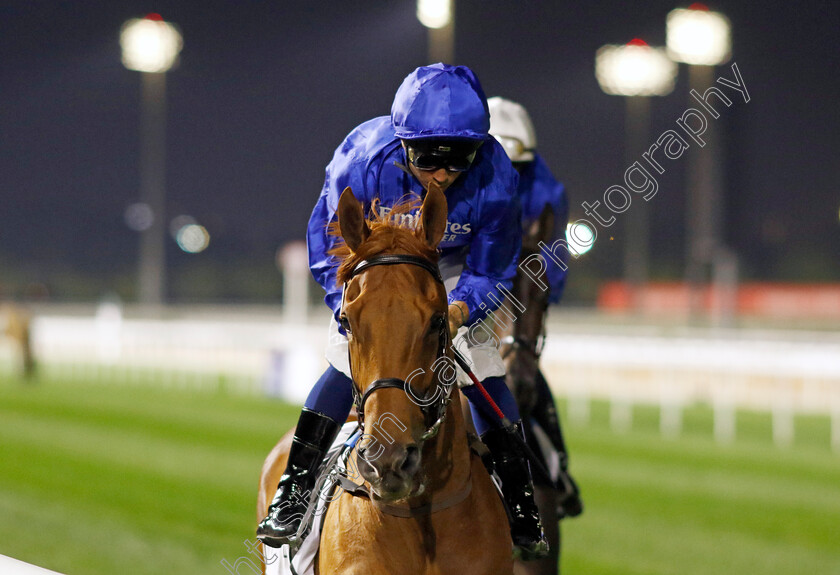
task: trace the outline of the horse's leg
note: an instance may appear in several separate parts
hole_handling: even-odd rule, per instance
[[[550,548],[548,556],[542,559],[531,561],[517,561],[514,566],[514,575],[556,575],[560,573],[561,536],[560,525],[556,510],[557,502],[555,489],[549,487],[535,485],[535,498],[539,511],[546,538]]]

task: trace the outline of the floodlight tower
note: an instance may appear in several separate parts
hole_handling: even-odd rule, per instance
[[[689,288],[689,315],[697,315],[702,305],[702,285],[707,279],[707,268],[715,264],[719,254],[724,261],[719,263],[724,267],[731,267],[732,254],[723,248],[721,234],[724,218],[721,167],[722,151],[716,124],[710,117],[704,136],[705,150],[693,144],[688,151],[688,177],[686,205],[686,265],[685,278]],[[723,14],[711,11],[704,4],[694,3],[687,9],[676,9],[667,14],[666,33],[668,54],[671,59],[688,65],[690,89],[702,96],[708,88],[714,84],[714,67],[729,60],[731,51],[730,26],[729,20]],[[690,106],[696,106],[696,102],[690,98]]]
[[[646,148],[649,136],[649,96],[665,96],[673,90],[677,69],[676,64],[666,56],[664,49],[651,47],[645,42],[637,38],[625,45],[605,45],[596,52],[596,77],[602,90],[608,94],[626,97],[625,135],[626,139],[625,154],[627,168],[641,157]],[[640,288],[648,281],[649,253],[649,222],[647,202],[635,193],[636,205],[629,206],[626,216],[626,236],[624,246],[624,278],[631,291],[632,307],[640,309]]]
[[[164,21],[159,14],[150,14],[143,18],[129,20],[123,25],[120,36],[123,64],[128,69],[141,72],[141,137],[140,200],[150,208],[151,225],[141,232],[141,241],[138,286],[138,299],[141,303],[159,305],[164,302],[166,281],[165,248],[165,178],[166,88],[166,73],[175,64],[182,47],[182,36],[174,25]]]
[[[454,0],[417,0],[417,18],[428,30],[427,40],[428,44],[428,64],[439,62],[454,64]]]

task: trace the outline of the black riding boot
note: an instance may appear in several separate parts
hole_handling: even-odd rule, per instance
[[[548,545],[544,536],[537,507],[534,500],[534,490],[528,464],[524,457],[521,447],[514,437],[502,427],[486,431],[481,438],[493,456],[495,470],[501,480],[503,497],[508,509],[512,541],[522,560],[538,559],[547,555]],[[521,435],[520,426],[516,424],[516,433]]]
[[[317,412],[304,408],[301,413],[290,449],[286,469],[279,482],[277,492],[268,509],[267,516],[257,527],[257,538],[270,547],[280,547],[294,540],[308,506],[310,495],[317,479],[318,471],[326,453],[332,444],[341,426],[331,418]]]
[[[561,518],[579,516],[583,511],[583,506],[578,487],[568,470],[568,455],[567,448],[565,443],[558,413],[551,397],[546,390],[546,397],[541,397],[531,415],[546,434],[559,455],[560,459],[560,476],[555,486],[558,493],[558,513]],[[549,389],[540,370],[536,376],[543,379],[537,384],[543,389]]]

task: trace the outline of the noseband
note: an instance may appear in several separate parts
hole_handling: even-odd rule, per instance
[[[364,407],[367,400],[375,391],[387,388],[396,388],[401,389],[420,407],[426,421],[427,429],[421,437],[422,441],[436,436],[444,419],[447,407],[451,400],[451,390],[454,384],[444,385],[444,392],[438,400],[430,401],[438,389],[436,388],[428,400],[420,398],[415,401],[416,395],[409,389],[410,384],[404,380],[396,378],[386,378],[375,380],[362,394],[357,390],[354,377],[353,393],[360,427],[364,425]],[[363,260],[356,265],[345,283],[345,294],[347,283],[361,273],[374,266],[407,264],[421,267],[430,273],[437,283],[443,285],[443,280],[437,266],[423,258],[415,256],[399,254],[382,254]],[[439,334],[436,361],[445,355],[449,342],[448,322],[445,316]],[[344,292],[342,295],[341,316],[344,308]],[[350,369],[352,377],[352,364]]]

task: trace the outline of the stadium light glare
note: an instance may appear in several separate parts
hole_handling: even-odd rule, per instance
[[[149,73],[160,73],[168,71],[175,63],[183,45],[182,35],[173,24],[166,22],[157,14],[151,14],[143,18],[129,20],[123,25],[120,35],[120,42],[122,49],[122,61],[125,67],[131,70]]]
[[[190,253],[198,253],[204,250],[208,247],[210,239],[209,233],[203,226],[196,224],[189,224],[182,227],[178,232],[176,236],[177,245],[185,252]]]
[[[139,202],[131,204],[127,207],[124,213],[124,218],[127,226],[132,230],[140,232],[147,230],[153,225],[155,215],[151,207],[146,203]]]
[[[677,72],[677,65],[666,54],[664,49],[651,47],[641,40],[635,40],[625,45],[605,45],[596,52],[596,77],[601,88],[606,94],[625,96],[663,96],[672,92]]]
[[[437,29],[446,27],[451,21],[452,17],[452,7],[451,0],[417,0],[417,18],[425,27],[430,28]]]
[[[591,228],[587,225],[582,223],[567,224],[566,233],[567,244],[572,251],[578,255],[581,255],[591,250],[594,245],[595,238],[595,234]]]
[[[689,9],[674,9],[667,15],[666,26],[666,40],[668,55],[673,60],[692,65],[719,65],[729,60],[731,54],[730,23],[727,17],[720,13],[711,11],[702,4],[693,4]]]

